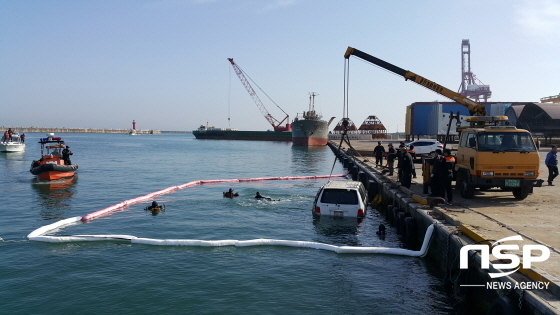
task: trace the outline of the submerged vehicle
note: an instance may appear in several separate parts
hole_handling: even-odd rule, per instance
[[[315,217],[326,216],[346,218],[365,218],[367,207],[367,192],[362,183],[358,181],[338,180],[331,180],[320,188],[314,201],[313,208],[313,214]]]
[[[46,138],[41,138],[39,142],[41,146],[41,158],[38,160],[34,160],[31,165],[30,172],[34,175],[36,175],[38,179],[47,180],[53,180],[70,177],[74,176],[79,165],[71,164],[69,157],[72,153],[70,152],[65,152],[69,147],[65,145],[65,144],[61,137],[54,137],[54,133],[49,133]]]
[[[25,143],[24,143],[22,138],[21,137],[18,133],[12,133],[10,137],[2,137],[2,139],[0,143],[0,152],[21,152],[25,150]]]
[[[344,56],[347,59],[352,55],[399,75],[450,99],[466,107],[471,116],[466,118],[470,125],[456,127],[460,135],[454,170],[456,181],[455,187],[463,198],[469,199],[474,197],[475,189],[486,190],[497,186],[503,191],[511,191],[516,199],[524,199],[533,191],[533,187],[541,187],[544,180],[538,179],[540,158],[530,131],[510,126],[507,116],[488,116],[485,106],[464,96],[410,71],[405,70],[354,48],[348,47]],[[429,164],[424,162],[424,186],[430,182]]]
[[[335,117],[332,117],[329,122],[322,120],[322,116],[315,111],[314,104],[314,97],[318,94],[312,93],[310,95],[309,110],[303,112],[302,117],[297,116],[292,123],[292,143],[296,146],[319,146],[326,145],[328,140],[328,127]]]

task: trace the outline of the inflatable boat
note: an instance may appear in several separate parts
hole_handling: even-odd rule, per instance
[[[41,158],[32,162],[30,170],[32,174],[37,176],[38,179],[47,180],[53,180],[70,177],[74,176],[77,169],[78,169],[78,165],[70,163],[69,157],[65,160],[63,157],[63,150],[67,147],[64,142],[60,137],[54,137],[54,133],[49,133],[46,138],[41,138],[39,142],[41,146]]]

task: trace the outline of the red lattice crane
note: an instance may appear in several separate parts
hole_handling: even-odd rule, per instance
[[[245,76],[243,71],[233,60],[233,58],[228,58],[234,70],[242,83],[250,95],[265,118],[273,127],[274,131],[292,131],[291,125],[289,122],[289,116],[283,109],[276,105],[286,116],[281,122],[275,118],[269,113],[264,105],[258,96]],[[286,122],[286,126],[280,126],[285,122]]]

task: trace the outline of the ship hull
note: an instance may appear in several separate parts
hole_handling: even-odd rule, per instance
[[[9,142],[2,142],[4,143],[0,143],[0,152],[23,152],[25,149],[25,144],[21,143]]]
[[[70,165],[48,164],[41,164],[31,168],[30,171],[33,175],[36,175],[38,179],[47,180],[54,180],[74,176],[75,172],[78,168],[78,165]]]
[[[298,146],[322,146],[327,144],[328,138],[328,122],[321,120],[299,120],[292,123],[292,141],[293,145]]]
[[[192,132],[196,139],[203,139],[226,140],[240,140],[263,141],[292,141],[292,132],[280,131],[234,131],[228,130],[224,131],[218,130],[210,130],[200,131],[196,130]]]

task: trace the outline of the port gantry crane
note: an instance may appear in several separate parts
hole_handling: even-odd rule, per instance
[[[275,118],[269,113],[264,105],[258,96],[245,76],[243,71],[233,60],[233,58],[227,58],[242,83],[250,95],[265,118],[273,127],[274,131],[291,131],[291,125],[289,122],[289,116],[280,106],[276,105],[286,116],[281,122]],[[284,127],[280,125],[285,122],[287,123]]]
[[[459,89],[458,93],[479,102],[483,99],[485,103],[490,98],[492,93],[489,85],[484,85],[474,74],[471,70],[470,59],[470,43],[468,39],[463,39],[461,48],[462,52],[462,79]]]

